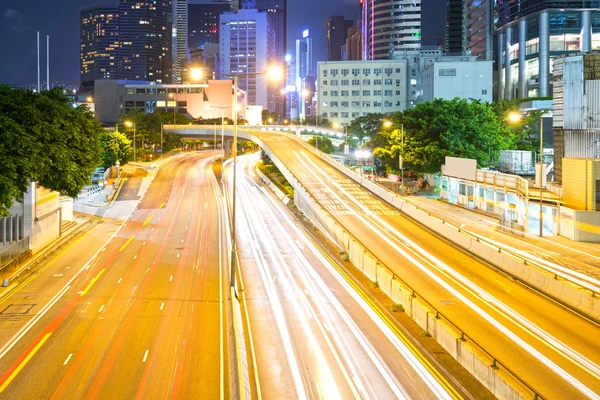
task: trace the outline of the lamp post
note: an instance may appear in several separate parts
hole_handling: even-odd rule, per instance
[[[133,125],[134,135],[134,163],[136,160],[136,153],[137,155],[136,148],[136,126],[135,122],[129,121],[125,121],[125,125],[129,128],[131,128]]]
[[[232,244],[231,249],[231,260],[230,271],[231,287],[235,287],[235,260],[237,252],[236,231],[236,183],[237,151],[238,117],[238,83],[239,77],[248,77],[261,75],[265,75],[273,80],[281,80],[283,75],[283,71],[279,66],[274,66],[265,71],[261,72],[236,74],[220,74],[223,76],[233,78],[233,103],[234,125],[233,148],[233,180],[232,203],[232,225],[231,240]]]
[[[544,115],[542,114],[539,119],[540,129],[539,152],[540,156],[539,179],[539,236],[543,238],[543,173],[544,175],[543,166],[543,119]],[[522,115],[516,112],[513,112],[508,115],[508,121],[511,123],[517,123],[522,120]]]

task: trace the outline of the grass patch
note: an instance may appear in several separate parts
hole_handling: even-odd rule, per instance
[[[422,331],[420,335],[423,337],[432,337],[431,333],[428,331]]]
[[[392,311],[395,312],[405,312],[405,309],[403,305],[401,304],[393,304],[392,307]]]
[[[341,251],[337,254],[339,254],[341,259],[344,261],[349,261],[349,256],[345,251]]]
[[[379,288],[379,284],[378,281],[372,281],[371,286],[374,288]]]

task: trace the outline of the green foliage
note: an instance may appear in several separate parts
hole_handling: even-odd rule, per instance
[[[57,89],[36,93],[26,90],[13,90],[5,86],[0,86],[0,216],[5,216],[14,201],[21,201],[30,182],[35,181],[47,188],[74,197],[80,192],[99,163],[99,137],[103,130],[94,116],[85,105],[74,108],[70,100],[65,97],[61,89]]]
[[[384,121],[388,119],[387,115],[379,113],[371,113],[353,120],[348,127],[347,130],[349,138],[349,143],[351,148],[357,148],[364,142],[370,140],[378,134],[382,129]]]
[[[476,159],[479,165],[488,166],[494,155],[501,150],[517,148],[527,150],[531,134],[531,127],[525,122],[520,126],[508,126],[508,113],[518,108],[517,102],[501,102],[491,104],[457,98],[453,100],[436,100],[419,104],[416,107],[392,114],[390,119],[394,125],[389,129],[380,131],[377,135],[373,136],[368,146],[375,149],[374,152],[389,172],[399,171],[399,156],[402,151],[402,124],[404,128],[404,168],[419,173],[438,173],[447,156]]]
[[[197,123],[184,115],[165,112],[149,113],[145,113],[139,110],[132,110],[124,114],[121,114],[117,122],[119,131],[124,133],[128,139],[133,140],[135,130],[136,144],[138,152],[143,150],[147,145],[151,145],[160,146],[160,140],[161,124],[169,125],[175,123],[179,125],[193,124]],[[130,128],[126,125],[127,121],[132,123]],[[163,141],[165,139],[163,134]]]
[[[261,115],[262,119],[262,123],[265,125],[270,124],[277,124],[278,122],[280,117],[278,113],[274,112],[269,112],[271,111],[264,109],[266,110],[263,110]],[[269,122],[269,119],[272,119],[272,122]]]
[[[335,150],[335,148],[330,138],[323,136],[318,135],[318,139],[317,141],[317,136],[314,136],[308,139],[308,144],[312,145],[314,148],[318,143],[318,149],[322,151],[327,154],[333,153]]]
[[[100,140],[101,150],[100,157],[102,161],[102,164],[106,169],[116,164],[117,159],[120,163],[120,165],[124,165],[131,161],[133,153],[132,142],[124,134],[117,132],[102,132],[100,135]]]

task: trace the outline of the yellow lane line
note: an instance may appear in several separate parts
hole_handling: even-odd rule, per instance
[[[6,388],[14,379],[26,365],[41,347],[45,343],[52,333],[51,331],[45,335],[29,354],[25,358],[0,387],[0,393],[4,391]]]
[[[153,218],[153,215],[152,215],[148,217],[143,224],[143,226],[147,225],[149,221]]]
[[[333,266],[352,287],[395,334],[399,338],[427,369],[434,377],[448,392],[453,398],[463,400],[462,396],[430,362],[405,335],[396,325],[362,289],[356,283],[345,270],[336,263],[316,242],[313,238],[307,235],[307,237],[321,253],[324,257],[328,259]]]
[[[56,254],[55,258],[39,270],[36,274],[31,276],[24,281],[20,284],[16,286],[8,292],[3,295],[0,299],[0,304],[4,303],[7,299],[25,286],[56,262],[59,260],[62,255],[73,247],[92,231],[91,229],[86,232],[79,238],[72,243],[67,246],[62,250]]]
[[[159,209],[162,209],[164,205],[165,207],[166,203],[167,202],[163,202],[159,207]]]
[[[133,240],[134,236],[131,236],[127,241],[119,250],[119,252],[123,251],[128,244]]]
[[[105,269],[102,269],[90,282],[86,288],[82,291],[80,295],[83,296],[84,296],[98,279],[104,273]]]

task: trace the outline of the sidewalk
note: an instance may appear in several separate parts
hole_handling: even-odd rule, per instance
[[[600,279],[600,244],[580,242],[575,242],[561,236],[550,236],[540,237],[526,233],[524,237],[515,235],[499,230],[499,219],[482,213],[459,206],[447,203],[431,196],[430,192],[416,195],[405,196],[407,201],[437,217],[463,229],[467,233],[496,242],[498,246],[536,261],[536,258],[560,265],[595,278]],[[378,184],[392,191],[393,181],[379,177]]]

